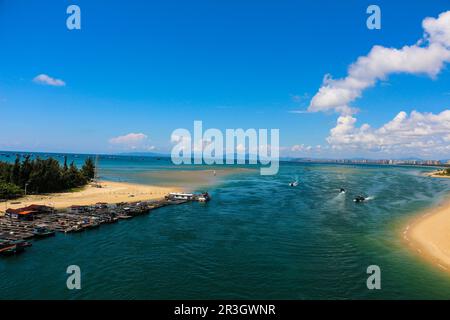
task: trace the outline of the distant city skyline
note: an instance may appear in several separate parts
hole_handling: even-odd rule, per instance
[[[126,5],[107,1],[77,1],[82,13],[82,29],[69,31],[65,26],[67,1],[0,1],[0,40],[5,50],[0,50],[0,111],[2,122],[0,129],[0,150],[11,151],[91,153],[151,152],[169,154],[172,147],[171,134],[177,128],[192,129],[193,120],[202,120],[206,127],[224,130],[228,128],[280,128],[280,157],[347,159],[351,158],[384,159],[416,158],[437,160],[450,158],[450,13],[447,2],[397,4],[379,0],[382,16],[382,30],[368,30],[366,25],[368,1],[355,0],[337,3],[326,1],[302,4],[295,1],[242,2],[238,1],[214,2],[203,0],[190,3],[177,1],[158,3],[132,2]]]
[[[400,165],[404,164],[417,165],[426,165],[439,166],[443,165],[450,166],[450,158],[423,159],[419,158],[365,158],[361,157],[345,158],[311,157],[295,157],[285,156],[278,159],[281,161],[317,162],[322,163],[360,164],[381,164]],[[69,158],[73,157],[76,158],[81,155],[86,156],[113,157],[129,157],[144,158],[148,157],[157,158],[169,158],[172,156],[168,153],[148,152],[124,152],[102,153],[76,153],[72,152],[62,153],[55,152],[27,151],[21,150],[12,151],[0,150],[0,160],[15,161],[16,156],[24,157],[31,154],[32,158],[37,157],[45,158],[49,157],[58,159],[59,158],[63,159],[65,155]],[[246,163],[248,163],[248,154],[246,154]]]

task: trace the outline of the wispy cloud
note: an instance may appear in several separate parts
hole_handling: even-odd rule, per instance
[[[139,150],[150,151],[155,149],[155,146],[149,144],[149,140],[148,136],[142,133],[128,133],[128,134],[111,138],[109,141],[110,144],[121,149],[130,150]]]
[[[43,85],[55,86],[58,87],[65,86],[66,84],[63,80],[51,77],[49,75],[45,74],[40,74],[33,79],[33,82]]]
[[[309,111],[307,109],[307,102],[310,98],[310,95],[307,93],[305,93],[301,95],[295,94],[291,94],[290,96],[292,101],[296,103],[299,107],[300,109],[289,110],[288,112],[290,113],[297,114],[302,114],[309,113]]]
[[[290,110],[287,112],[291,113],[298,114],[302,114],[311,113],[307,110]]]
[[[142,142],[148,138],[148,136],[142,133],[130,133],[125,135],[112,138],[108,141],[112,144],[130,144]]]

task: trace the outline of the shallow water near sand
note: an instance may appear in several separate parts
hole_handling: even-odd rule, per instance
[[[211,299],[217,298],[254,299],[343,299],[347,298],[368,299],[450,298],[450,275],[423,261],[417,255],[406,248],[400,236],[402,227],[409,218],[442,200],[450,190],[450,179],[432,179],[421,174],[430,169],[385,166],[307,164],[282,162],[277,176],[260,176],[257,170],[233,173],[223,177],[214,185],[205,185],[214,198],[207,204],[193,203],[159,209],[147,215],[79,234],[58,234],[54,238],[37,241],[24,254],[0,260],[0,298],[19,299]],[[161,171],[186,170],[175,167],[166,159],[116,157],[100,159],[101,175],[104,179],[144,183],[164,183]],[[66,267],[74,264],[80,266],[82,274],[82,289],[71,291],[66,288]],[[381,290],[369,291],[366,286],[366,267],[373,264],[381,266]],[[361,192],[371,197],[367,203],[356,204],[351,200]],[[301,183],[295,189],[287,184],[297,176]],[[341,187],[347,188],[347,194],[338,194]],[[191,167],[187,170],[197,170],[202,167]]]

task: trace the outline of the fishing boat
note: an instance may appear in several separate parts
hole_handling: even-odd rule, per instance
[[[44,225],[39,225],[35,227],[33,231],[34,236],[38,238],[43,238],[52,236],[56,235],[54,231],[49,229]]]
[[[84,228],[80,225],[76,224],[78,225],[73,226],[69,228],[64,231],[66,233],[76,233],[84,231]]]
[[[12,241],[11,243],[19,247],[25,248],[26,247],[31,247],[32,245],[32,243],[28,241],[22,240],[14,240],[16,241]]]
[[[112,217],[107,221],[110,223],[117,223],[119,220],[119,218],[117,217]]]
[[[5,256],[9,256],[17,254],[22,252],[25,250],[23,246],[20,246],[16,244],[11,243],[7,243],[0,246],[0,255]]]
[[[119,218],[114,216],[115,217],[108,217],[103,220],[103,223],[108,224],[110,224],[118,222]]]
[[[100,225],[99,223],[95,222],[91,222],[84,225],[85,230],[86,229],[95,229],[99,227]]]

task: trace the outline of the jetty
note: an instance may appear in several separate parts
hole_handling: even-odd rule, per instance
[[[56,209],[50,206],[38,205],[32,205],[27,207],[16,209],[7,209],[4,216],[0,217],[0,256],[5,256],[23,252],[25,247],[31,246],[30,239],[40,239],[54,236],[56,232],[68,234],[72,233],[76,233],[98,228],[102,225],[116,223],[120,220],[124,220],[131,219],[137,216],[149,214],[154,210],[163,207],[171,205],[179,205],[185,203],[194,201],[201,202],[206,202],[210,200],[210,195],[207,193],[196,194],[184,193],[170,193],[162,199],[157,200],[134,202],[123,202],[114,204],[100,203],[88,206],[74,205],[68,208],[62,209]]]

